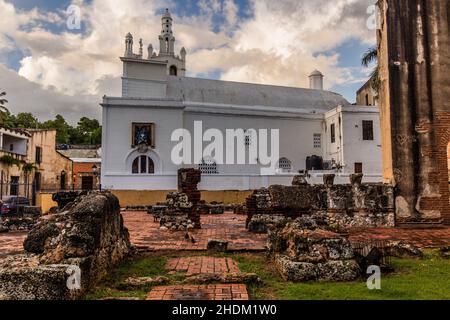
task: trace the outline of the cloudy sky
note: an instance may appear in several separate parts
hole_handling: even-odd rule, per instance
[[[26,111],[33,112],[42,120],[46,120],[60,113],[73,122],[84,116],[100,118],[101,110],[99,103],[103,95],[120,95],[121,64],[118,58],[124,51],[124,36],[130,31],[136,39],[143,38],[145,48],[150,42],[158,50],[157,38],[160,31],[160,17],[165,8],[170,8],[173,16],[177,52],[183,45],[188,51],[188,76],[227,80],[302,87],[308,87],[307,75],[316,68],[324,72],[326,89],[340,93],[351,102],[355,102],[355,92],[367,79],[369,71],[360,66],[361,55],[375,43],[375,31],[368,28],[367,23],[371,19],[370,8],[374,0],[161,0],[129,0],[125,1],[109,0],[0,0],[0,90],[7,91],[10,110],[14,113]],[[71,5],[77,5],[81,11],[81,24],[79,29],[68,28],[67,21],[70,16],[66,10]]]

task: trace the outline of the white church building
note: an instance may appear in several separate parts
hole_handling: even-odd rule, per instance
[[[125,53],[121,60],[123,64],[122,97],[104,97],[102,105],[103,117],[102,166],[101,181],[104,188],[112,190],[175,190],[177,186],[177,170],[181,167],[193,167],[201,169],[203,174],[200,190],[250,190],[276,184],[291,185],[292,177],[302,170],[309,169],[312,183],[320,183],[323,172],[337,172],[337,183],[348,182],[348,175],[357,172],[365,173],[365,181],[381,181],[381,148],[379,111],[378,107],[352,105],[339,94],[323,90],[323,75],[317,70],[310,74],[310,88],[296,88],[202,79],[186,77],[186,51],[183,47],[179,55],[175,54],[175,39],[172,29],[172,17],[168,11],[162,16],[162,30],[159,40],[160,49],[157,54],[151,44],[144,55],[142,40],[139,40],[139,53],[133,52],[133,38],[131,34],[126,35]],[[228,157],[237,160],[237,148],[232,151],[225,141],[221,150],[207,155],[208,145],[218,141],[214,134],[222,133],[225,138],[228,130],[237,130],[239,137],[234,142],[246,149],[245,162],[223,160]],[[275,143],[279,142],[276,168],[274,172],[265,171],[266,164],[261,160],[261,134],[265,129],[268,134],[268,155],[275,153]],[[174,161],[174,151],[182,140],[183,149],[182,156],[193,159],[192,163]],[[272,132],[278,132],[278,138],[271,142]],[[180,130],[186,133],[174,140]],[[215,157],[222,152],[221,160]]]

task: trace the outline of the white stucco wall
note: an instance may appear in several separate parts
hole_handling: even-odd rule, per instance
[[[363,174],[380,174],[382,171],[382,167],[381,163],[382,159],[381,150],[381,134],[379,113],[377,107],[361,107],[357,109],[353,106],[352,110],[343,111],[343,140],[345,171],[350,173],[354,171],[354,163],[363,163]],[[363,127],[362,122],[363,120],[373,121],[373,130],[374,140],[364,141],[363,138]]]

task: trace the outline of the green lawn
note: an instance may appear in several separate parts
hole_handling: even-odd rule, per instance
[[[420,260],[402,259],[391,259],[395,272],[389,275],[382,276],[382,290],[368,290],[363,279],[357,282],[341,283],[293,283],[283,281],[267,260],[264,254],[240,254],[228,255],[238,262],[241,271],[257,273],[264,282],[258,285],[251,285],[247,288],[252,299],[284,299],[288,300],[335,299],[345,299],[350,300],[365,299],[450,299],[450,261],[441,259],[435,251],[427,251],[424,259]],[[123,263],[119,266],[94,290],[88,295],[86,299],[99,299],[107,297],[131,297],[144,298],[151,288],[142,288],[137,291],[118,290],[118,285],[129,276],[167,276],[170,280],[170,284],[180,283],[183,278],[179,275],[167,275],[164,270],[164,266],[168,258],[180,256],[180,253],[172,253],[168,254],[158,253]]]

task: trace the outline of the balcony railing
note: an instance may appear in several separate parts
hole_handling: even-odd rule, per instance
[[[0,148],[0,157],[1,157],[6,155],[11,156],[19,160],[25,160],[25,159],[27,155],[25,154],[16,153],[16,152],[3,149]]]

